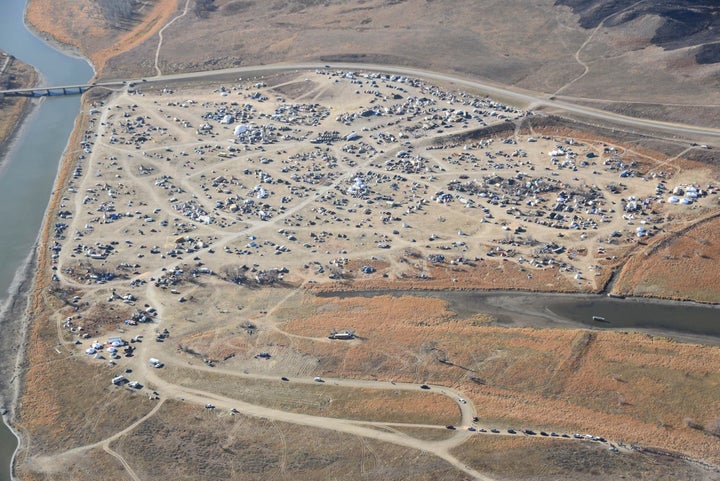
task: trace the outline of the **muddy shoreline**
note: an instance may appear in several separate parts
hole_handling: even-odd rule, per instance
[[[78,47],[74,45],[60,41],[50,33],[44,32],[39,29],[33,24],[28,15],[28,7],[32,0],[28,0],[23,15],[23,23],[25,28],[35,36],[55,49],[61,52],[67,56],[83,60],[92,68],[94,74],[93,79],[97,73],[95,67],[89,59],[85,57]]]
[[[34,111],[35,111],[39,104],[35,99],[19,97],[24,103],[20,112],[14,116],[7,119],[6,122],[13,125],[4,137],[0,137],[0,159],[4,159],[12,149],[13,143],[28,121]],[[23,87],[34,87],[42,85],[44,81],[41,73],[33,66],[28,64],[23,64],[31,69],[30,81],[26,83]],[[0,166],[3,164],[0,161]]]

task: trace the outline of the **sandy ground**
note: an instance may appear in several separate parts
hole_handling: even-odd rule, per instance
[[[305,396],[284,394],[273,409],[246,391],[284,377],[311,389],[316,375],[348,387],[399,389],[390,379],[418,392],[423,381],[456,387],[448,393],[463,411],[463,427],[473,412],[480,413],[489,427],[529,426],[550,430],[579,430],[607,435],[612,441],[639,442],[714,461],[712,437],[682,424],[685,416],[710,429],[712,406],[695,399],[715,399],[714,377],[706,368],[717,364],[715,348],[673,343],[658,345],[648,336],[603,333],[586,339],[584,332],[490,327],[482,312],[459,321],[442,301],[426,299],[312,300],[313,291],[361,288],[510,288],[593,291],[603,288],[608,272],[642,244],[713,212],[715,173],[693,164],[561,128],[543,127],[513,107],[412,80],[323,70],[234,83],[141,91],[142,84],[92,103],[86,100],[72,144],[86,149],[64,160],[44,232],[30,314],[34,320],[28,342],[27,369],[18,424],[29,441],[18,463],[29,477],[99,447],[121,463],[132,480],[137,466],[109,446],[164,410],[157,400],[184,398],[192,406],[210,401],[219,408],[301,425],[315,425],[433,452],[459,469],[467,469],[451,451],[466,439],[467,430],[447,438],[375,433],[353,423],[382,401],[358,398],[352,420],[323,418],[317,402]],[[462,135],[495,123],[510,126],[502,135]],[[329,332],[346,328],[358,329],[355,341],[330,341]],[[122,373],[142,388],[112,388],[110,379]],[[76,381],[95,402],[76,410]],[[406,408],[427,409],[423,399],[402,398]],[[128,343],[115,354],[107,340],[115,335]],[[168,369],[149,368],[149,358],[162,359]],[[666,202],[671,194],[689,200],[687,205]],[[691,186],[703,191],[696,198],[684,196]],[[681,380],[688,371],[698,375],[698,381]],[[671,385],[676,396],[657,396]],[[237,389],[212,388],[237,381]],[[114,405],[110,418],[102,406]]]
[[[56,248],[60,276],[78,284],[97,278],[98,269],[126,279],[146,271],[139,279],[145,283],[164,259],[180,260],[198,275],[214,273],[237,282],[285,282],[319,289],[369,288],[517,288],[553,291],[600,291],[626,255],[649,241],[671,234],[682,217],[681,228],[714,211],[717,173],[709,167],[610,142],[563,128],[536,127],[522,110],[408,80],[384,80],[333,72],[272,79],[277,84],[262,88],[249,82],[224,91],[190,90],[180,93],[129,93],[93,111],[90,122],[100,129],[86,134],[87,142],[97,142],[90,162],[78,159],[75,177],[86,184],[73,184],[61,208],[71,222],[57,237],[74,233],[80,244],[71,254]],[[492,124],[508,125],[506,132],[485,138],[462,135]],[[87,240],[108,241],[102,225],[128,236],[122,243],[98,246]],[[512,128],[510,120],[525,119],[530,128]],[[165,287],[169,287],[167,273],[160,276]]]

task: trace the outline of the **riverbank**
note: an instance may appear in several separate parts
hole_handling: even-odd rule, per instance
[[[159,0],[153,4],[151,9],[143,15],[141,21],[133,25],[130,30],[112,28],[104,20],[95,2],[70,0],[28,0],[25,16],[26,26],[42,39],[64,51],[69,51],[89,59],[91,64],[95,67],[97,75],[103,75],[104,66],[109,59],[134,48],[152,37],[172,16],[176,11],[178,2],[174,0]]]
[[[8,97],[0,99],[0,158],[4,158],[8,151],[13,139],[34,107],[32,99],[25,97]],[[40,76],[38,72],[31,66],[0,50],[0,88],[5,89],[32,87],[37,85]]]
[[[52,230],[52,224],[50,220],[57,211],[61,201],[63,190],[58,187],[68,183],[75,153],[71,147],[79,144],[87,124],[86,116],[81,111],[76,119],[75,124],[60,162],[52,193],[43,220],[37,243],[21,278],[25,280],[18,288],[8,314],[4,319],[20,319],[20,322],[13,322],[12,334],[21,348],[16,351],[14,360],[8,358],[3,354],[0,362],[4,364],[14,361],[15,370],[9,392],[12,396],[11,408],[9,413],[19,444],[17,452],[21,454],[23,445],[27,445],[28,441],[24,423],[28,421],[23,418],[22,412],[17,412],[13,408],[20,405],[27,386],[34,384],[33,369],[43,362],[34,355],[39,353],[46,358],[52,355],[54,343],[49,339],[41,339],[38,332],[43,326],[47,326],[48,318],[46,296],[50,292],[51,274],[50,258],[44,246],[48,245]],[[33,418],[42,417],[43,413],[34,408],[26,412],[32,412]],[[12,464],[13,474],[16,462]]]

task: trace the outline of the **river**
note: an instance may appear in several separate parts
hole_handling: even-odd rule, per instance
[[[0,160],[0,254],[0,301],[3,307],[0,316],[6,316],[8,302],[22,280],[22,267],[27,263],[40,230],[58,168],[59,161],[65,148],[80,106],[80,96],[49,98],[39,101],[39,105],[25,124],[6,157]],[[38,69],[46,85],[68,85],[85,83],[92,77],[93,71],[89,64],[83,60],[66,55],[52,48],[26,29],[23,20],[25,0],[5,0],[0,18],[0,48]],[[17,444],[16,438],[4,424],[0,422],[0,481],[10,480],[10,465],[12,456]],[[10,372],[5,366],[2,372]]]

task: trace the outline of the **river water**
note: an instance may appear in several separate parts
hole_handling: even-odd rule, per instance
[[[80,96],[46,98],[40,102],[29,120],[25,124],[6,157],[0,160],[0,301],[3,307],[0,316],[6,316],[8,301],[21,281],[20,274],[28,260],[38,235],[58,168],[58,164],[66,145],[80,106]],[[40,70],[45,85],[68,85],[85,83],[94,75],[91,66],[83,60],[65,55],[44,43],[25,28],[23,20],[25,0],[4,0],[0,22],[0,48]],[[10,480],[10,463],[17,441],[12,432],[0,422],[0,481]]]
[[[697,343],[720,345],[720,306],[637,298],[617,299],[598,295],[576,294],[537,293],[506,291],[449,291],[415,290],[371,291],[353,292],[320,293],[320,297],[338,297],[342,298],[371,297],[382,295],[435,297],[447,301],[449,309],[462,319],[480,312],[490,314],[495,318],[494,325],[510,327],[585,328],[609,330],[637,331],[666,336]],[[594,316],[601,317],[602,321],[594,320]]]

